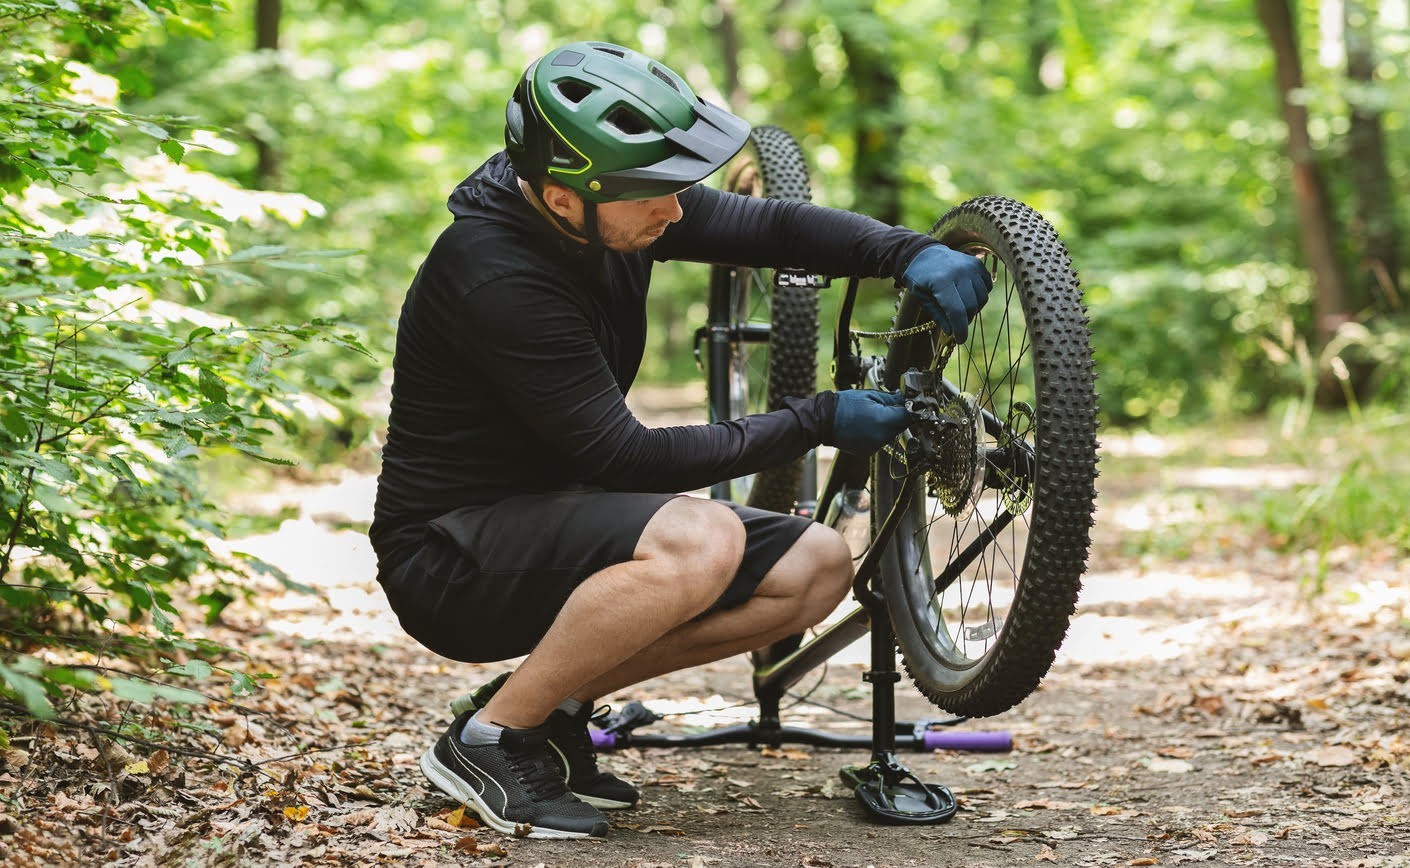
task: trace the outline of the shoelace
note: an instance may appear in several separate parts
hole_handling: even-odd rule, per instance
[[[551,800],[566,794],[568,790],[565,782],[542,749],[542,745],[530,745],[526,744],[516,749],[509,749],[507,753],[511,768],[518,777],[529,797],[534,800]]]
[[[574,723],[568,736],[571,740],[570,746],[575,754],[581,755],[586,761],[586,768],[579,770],[581,776],[588,778],[595,777],[598,773],[595,747],[587,729],[590,721],[605,717],[611,712],[610,706],[604,705],[594,710],[579,713],[569,719]],[[570,769],[570,775],[574,770]]]

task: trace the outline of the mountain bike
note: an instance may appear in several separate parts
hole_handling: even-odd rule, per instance
[[[901,292],[889,327],[875,332],[853,329],[859,281],[849,281],[839,306],[831,359],[832,387],[903,391],[914,420],[910,430],[870,457],[837,452],[817,500],[816,516],[854,543],[856,608],[825,628],[753,652],[753,685],[761,716],[747,725],[693,735],[632,734],[629,722],[597,738],[600,746],[800,743],[873,749],[871,764],[841,771],[870,815],[894,823],[938,823],[955,813],[955,801],[946,788],[918,781],[895,757],[897,746],[931,748],[943,742],[930,726],[898,726],[895,717],[896,651],[919,692],[942,710],[968,717],[994,716],[1020,703],[1038,688],[1067,632],[1085,570],[1095,507],[1097,464],[1097,398],[1088,320],[1070,258],[1052,225],[1034,210],[1012,199],[990,196],[964,202],[939,219],[929,233],[942,243],[983,259],[994,287],[963,345],[949,341],[913,296]],[[817,278],[804,274],[717,270],[712,282],[707,379],[712,415],[761,409],[785,394],[813,394],[815,381],[781,372],[813,353],[802,293],[816,294]],[[872,662],[863,679],[873,686],[872,735],[866,740],[781,725],[779,701],[802,677],[869,632]],[[770,191],[771,179],[796,176],[802,153],[779,129],[765,126],[727,178],[756,178],[744,192]],[[738,497],[782,511],[809,507],[803,465],[770,471],[711,490],[715,497]],[[873,342],[880,352],[866,355],[863,342]]]

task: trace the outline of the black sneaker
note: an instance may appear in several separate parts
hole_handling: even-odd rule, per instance
[[[466,745],[459,737],[472,711],[459,714],[444,734],[420,757],[419,766],[433,784],[477,814],[482,822],[500,832],[520,837],[543,838],[603,837],[608,831],[608,822],[598,810],[577,798],[568,790],[548,748],[549,727],[545,725],[531,729],[505,729],[496,745]]]
[[[593,744],[588,729],[588,722],[594,716],[592,708],[585,706],[577,715],[571,716],[560,710],[555,710],[547,720],[550,754],[562,772],[569,789],[583,801],[597,808],[609,810],[632,808],[640,799],[640,792],[626,781],[599,769]],[[477,710],[486,704],[508,677],[506,672],[474,691],[456,698],[450,705],[454,714]]]

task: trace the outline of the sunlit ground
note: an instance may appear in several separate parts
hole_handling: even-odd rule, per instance
[[[1188,656],[1223,638],[1233,626],[1246,630],[1294,629],[1311,618],[1332,615],[1352,623],[1374,619],[1403,619],[1410,604],[1410,564],[1394,557],[1335,581],[1319,596],[1309,599],[1296,575],[1278,575],[1299,556],[1246,549],[1246,537],[1222,523],[1217,505],[1223,496],[1291,487],[1314,480],[1314,469],[1273,461],[1258,463],[1268,446],[1256,437],[1219,440],[1219,462],[1203,466],[1166,459],[1178,449],[1172,439],[1145,435],[1103,438],[1103,473],[1093,569],[1087,574],[1076,615],[1057,665],[1129,664]],[[333,527],[365,526],[371,517],[375,477],[349,471],[333,482],[314,486],[286,486],[243,499],[242,506],[269,513],[295,510],[300,517],[283,522],[276,531],[235,541],[232,547],[255,555],[283,569],[292,581],[317,589],[319,596],[286,592],[272,586],[260,592],[264,629],[311,640],[355,640],[374,644],[407,641],[375,581],[375,557],[363,532]],[[1128,539],[1160,540],[1168,536],[1194,540],[1200,555],[1165,552],[1153,561],[1121,550]],[[1123,478],[1122,460],[1155,460],[1160,482],[1144,489]],[[832,658],[837,665],[865,664],[870,652],[865,638]],[[1331,560],[1354,558],[1356,551],[1332,551]],[[849,599],[828,622],[856,606]]]

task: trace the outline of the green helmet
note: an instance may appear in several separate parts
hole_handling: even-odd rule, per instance
[[[750,128],[744,120],[696,96],[680,76],[646,56],[612,44],[580,41],[549,52],[527,68],[506,107],[505,148],[518,175],[534,184],[545,176],[571,189],[591,203],[650,198],[679,192],[711,174],[736,154],[746,142]]]

